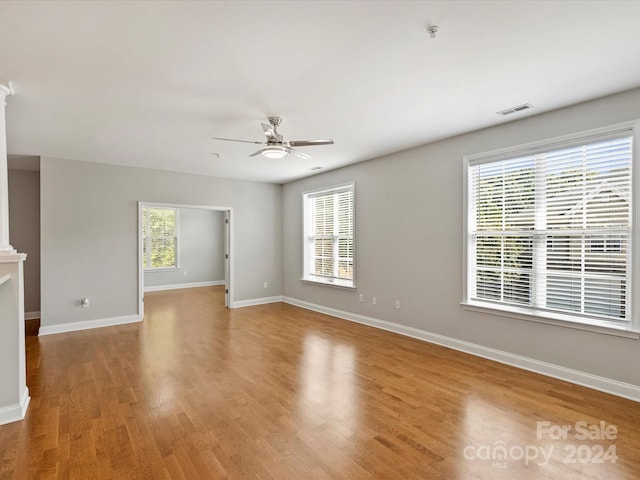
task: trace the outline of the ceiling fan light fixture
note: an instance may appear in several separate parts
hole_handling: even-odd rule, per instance
[[[262,151],[262,155],[268,158],[273,159],[279,159],[285,157],[289,152],[287,149],[281,146],[267,146]]]

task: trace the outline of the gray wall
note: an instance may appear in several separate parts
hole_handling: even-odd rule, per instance
[[[282,246],[281,237],[281,185],[242,181],[170,172],[43,157],[41,161],[41,212],[42,326],[48,326],[80,321],[104,319],[137,314],[138,305],[137,297],[138,279],[137,201],[229,207],[233,208],[234,256],[234,301],[279,295],[281,291]],[[85,296],[91,300],[91,308],[81,308],[78,301]],[[263,288],[263,282],[268,282],[269,288]]]
[[[28,254],[27,259],[24,264],[25,313],[35,313],[40,312],[40,172],[9,170],[8,182],[9,206],[9,222],[10,244],[19,252]]]
[[[179,268],[172,270],[146,271],[144,275],[144,287],[171,286],[175,285],[204,282],[217,282],[224,281],[224,213],[220,211],[201,209],[179,208],[179,240],[178,244],[179,256]]]
[[[640,118],[640,89],[463,135],[287,184],[283,188],[283,294],[287,297],[412,327],[640,386],[640,341],[464,310],[461,306],[463,280],[462,276],[463,156]],[[315,188],[335,185],[348,181],[356,181],[356,273],[357,291],[305,284],[300,281],[302,273],[302,192]],[[396,299],[401,301],[401,310],[393,308]],[[357,296],[364,293],[365,303],[359,303]],[[377,305],[372,304],[372,296],[377,296]]]

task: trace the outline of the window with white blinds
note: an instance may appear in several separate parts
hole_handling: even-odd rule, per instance
[[[303,280],[349,287],[354,287],[354,183],[349,184],[304,194],[303,199],[304,207],[305,253]]]
[[[477,157],[467,161],[467,239],[466,302],[529,312],[539,316],[622,329],[632,329],[632,230],[633,194],[632,189],[633,129],[627,125],[625,129],[599,133],[546,146],[542,145],[511,155],[502,151],[499,156]]]

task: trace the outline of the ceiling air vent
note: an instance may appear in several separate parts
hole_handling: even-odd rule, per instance
[[[531,104],[527,103],[525,104],[520,105],[510,108],[497,112],[498,115],[504,116],[534,108]]]

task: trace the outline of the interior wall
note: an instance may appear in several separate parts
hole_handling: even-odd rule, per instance
[[[24,290],[25,312],[27,317],[38,317],[40,310],[40,177],[39,172],[15,170],[8,170],[9,219],[9,232],[11,245],[20,253],[27,253],[27,258],[24,264]]]
[[[144,287],[157,287],[199,283],[224,282],[224,215],[223,211],[187,208],[179,208],[178,268],[170,270],[146,271],[144,275]]]
[[[640,89],[635,90],[459,136],[286,184],[283,188],[283,250],[288,253],[283,257],[283,294],[287,297],[326,307],[375,318],[620,381],[640,387],[640,370],[637,365],[640,348],[640,340],[619,337],[465,310],[461,307],[463,280],[463,156],[550,138],[640,118]],[[300,281],[302,273],[302,195],[305,191],[344,183],[355,180],[355,231],[356,291],[306,284]],[[401,308],[395,309],[395,300],[400,300]],[[364,294],[364,303],[359,302],[359,294]],[[377,305],[371,302],[376,295]]]
[[[226,179],[164,171],[43,157],[41,161],[41,181],[42,327],[76,322],[137,315],[138,305],[138,201],[188,205],[229,207],[233,209],[232,223],[234,276],[232,282],[234,301],[248,300],[279,295],[281,291],[282,246],[281,235],[281,185]],[[90,308],[81,308],[79,300],[84,297],[90,298]]]

